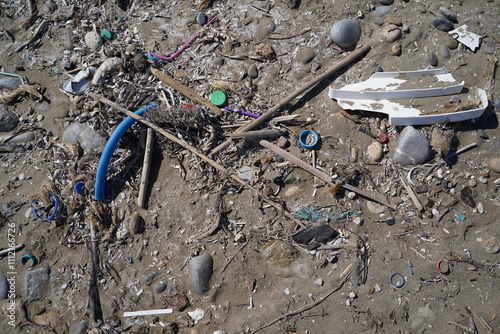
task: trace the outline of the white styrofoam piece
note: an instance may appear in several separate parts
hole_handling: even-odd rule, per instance
[[[461,43],[465,45],[469,48],[474,52],[475,52],[477,48],[479,48],[482,38],[483,37],[479,35],[471,32],[467,32],[468,26],[465,24],[456,29],[448,32],[452,37],[456,39]]]
[[[485,91],[481,89],[477,89],[481,102],[480,108],[450,113],[436,114],[421,114],[421,110],[414,107],[408,107],[396,102],[385,99],[381,100],[365,99],[337,100],[339,106],[344,109],[357,110],[363,110],[388,114],[391,125],[401,126],[404,125],[420,125],[440,123],[447,121],[452,122],[462,121],[480,117],[482,115],[488,104],[487,96]]]
[[[461,92],[465,82],[458,83],[446,69],[431,69],[425,70],[398,72],[378,72],[372,75],[369,79],[358,83],[347,85],[339,89],[329,88],[329,97],[336,99],[385,99],[408,98],[437,96],[457,94]],[[407,82],[416,87],[411,89],[407,87],[403,89],[399,89],[402,85]],[[428,83],[424,83],[426,79],[430,79],[436,87],[429,87]]]

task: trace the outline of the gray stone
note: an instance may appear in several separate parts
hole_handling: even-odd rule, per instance
[[[167,283],[165,281],[161,281],[157,283],[156,283],[153,288],[155,291],[155,292],[159,294],[160,293],[164,292],[167,286]]]
[[[375,72],[383,72],[384,71],[382,67],[379,65],[377,65],[375,69]]]
[[[450,50],[454,50],[458,48],[459,42],[455,39],[452,37],[448,35],[445,40],[444,43]]]
[[[487,133],[482,129],[479,129],[478,132],[479,137],[486,140],[490,138],[489,137]]]
[[[419,164],[425,162],[428,158],[430,150],[430,145],[428,139],[413,127],[408,125],[401,133],[398,143],[392,158],[394,163],[403,165]]]
[[[449,31],[452,29],[453,23],[449,20],[442,17],[438,17],[436,16],[432,18],[432,22],[433,26],[439,30],[444,31]]]
[[[0,77],[0,87],[2,87],[10,89],[14,89],[18,87],[21,83],[19,79],[15,77],[7,76],[3,76],[5,77]]]
[[[449,50],[446,45],[443,45],[443,44],[438,47],[438,51],[441,57],[446,58],[450,58],[451,55]]]
[[[88,152],[92,150],[101,151],[104,147],[104,139],[91,128],[84,124],[76,123],[72,123],[65,131],[62,138],[63,142],[74,143],[79,142],[84,151]]]
[[[361,28],[358,22],[354,20],[350,19],[344,19],[334,24],[330,30],[330,36],[332,40],[336,44],[341,47],[349,47],[357,43],[361,35]]]
[[[263,42],[267,36],[274,32],[276,28],[276,24],[275,23],[272,19],[266,17],[261,20],[256,26],[254,33],[254,40],[257,42]]]
[[[495,48],[491,46],[485,46],[481,47],[481,48],[484,54],[494,54],[495,52]]]
[[[300,47],[296,56],[296,60],[301,63],[304,64],[306,64],[310,62],[314,59],[315,55],[315,51],[310,48],[306,47]]]
[[[454,13],[449,9],[443,6],[439,8],[441,12],[442,15],[447,19],[453,22],[457,22],[457,15]]]
[[[488,168],[492,171],[496,173],[500,173],[500,158],[498,157],[493,157],[495,158],[490,158],[488,161]]]
[[[0,272],[0,299],[7,299],[8,295],[9,288],[9,284],[6,277],[4,276],[2,272]]]
[[[20,134],[13,137],[6,141],[6,142],[14,144],[21,143],[26,143],[31,142],[35,140],[35,136],[34,132],[30,131],[26,131],[26,132]]]
[[[251,64],[248,70],[248,76],[253,79],[256,79],[258,76],[258,71],[257,67],[253,64]]]
[[[384,6],[380,6],[375,8],[372,13],[376,15],[381,15],[379,16],[385,15],[389,13],[390,13],[390,11],[389,7]]]
[[[199,12],[197,15],[196,20],[197,23],[203,26],[207,24],[208,20],[207,16],[203,12]]]
[[[430,52],[427,55],[429,63],[431,66],[436,67],[438,64],[438,59],[436,55],[434,53]]]
[[[493,102],[494,108],[499,111],[500,111],[500,99],[495,99]]]
[[[33,270],[26,272],[25,281],[25,291],[28,302],[42,298],[44,295],[44,291],[47,286],[49,282],[50,274],[50,270],[47,268],[42,268]]]
[[[75,326],[75,330],[71,333],[74,334],[84,334],[87,330],[88,327],[87,326],[85,323],[80,323]]]
[[[450,98],[449,103],[455,104],[459,104],[461,102],[460,98],[456,95],[454,95]]]
[[[472,187],[473,188],[477,186],[477,181],[476,179],[473,179],[469,180],[469,184],[468,182],[469,187]]]
[[[213,272],[213,260],[210,254],[205,253],[192,259],[189,263],[190,270],[191,274],[191,279],[193,287],[196,293],[202,296],[206,295],[210,288],[209,283],[211,277]]]
[[[385,6],[392,5],[394,2],[394,0],[379,0],[378,2],[383,5]]]
[[[13,113],[1,107],[0,108],[0,132],[7,132],[15,129],[19,122],[19,120],[17,116]]]

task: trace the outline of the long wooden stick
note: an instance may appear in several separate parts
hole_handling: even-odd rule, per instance
[[[331,186],[335,186],[335,185],[328,174],[317,169],[314,166],[310,165],[294,155],[288,152],[265,140],[262,140],[258,142],[262,146],[270,150],[286,159],[293,163],[299,167],[316,176]],[[362,190],[356,187],[346,184],[342,184],[341,186],[346,189],[354,192],[373,201],[377,202],[386,206],[392,209],[396,209],[393,206]]]
[[[401,175],[400,176],[400,181],[408,194],[419,212],[421,212],[424,210],[423,206],[417,197],[415,193],[411,187]]]
[[[144,208],[145,202],[145,198],[149,175],[150,166],[152,153],[152,149],[154,140],[154,133],[152,129],[148,127],[147,132],[147,138],[146,142],[144,158],[142,172],[140,183],[139,193],[137,201],[137,205],[141,208]]]
[[[344,58],[338,63],[330,68],[322,74],[317,76],[305,84],[298,88],[258,118],[236,130],[236,132],[241,132],[248,131],[260,125],[269,119],[278,111],[302,93],[338,71],[348,64],[355,60],[366,53],[371,49],[371,45],[365,45]],[[233,140],[230,138],[225,141],[213,149],[210,155],[214,155],[233,143]]]
[[[89,93],[89,96],[119,111],[120,111],[146,125],[182,147],[188,150],[221,172],[228,177],[236,181],[247,188],[252,191],[260,197],[267,203],[274,207],[280,212],[300,225],[304,225],[299,221],[293,215],[278,204],[269,199],[261,192],[236,175],[231,173],[221,165],[212,159],[201,153],[194,147],[186,143],[174,135],[150,122],[144,118],[122,107],[106,98],[93,93]]]
[[[161,80],[164,84],[169,86],[180,93],[187,98],[193,101],[203,105],[208,108],[217,115],[221,115],[222,111],[217,107],[209,101],[204,98],[189,88],[168,75],[156,69],[151,68],[151,72],[157,79]]]

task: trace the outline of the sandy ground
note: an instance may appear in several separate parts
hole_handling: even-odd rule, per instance
[[[38,12],[29,23],[29,1],[1,2],[0,63],[3,72],[16,73],[41,89],[43,100],[25,96],[5,107],[22,119],[14,132],[32,131],[36,136],[29,143],[1,146],[0,194],[2,207],[0,246],[6,249],[12,239],[26,247],[17,253],[13,270],[7,256],[0,261],[0,272],[15,272],[15,298],[6,298],[0,323],[3,333],[74,333],[78,323],[85,323],[90,333],[215,333],[341,333],[465,333],[455,323],[471,328],[469,306],[479,334],[500,330],[498,254],[490,254],[484,242],[493,237],[500,238],[498,174],[488,170],[487,160],[499,156],[500,143],[497,112],[491,105],[500,96],[494,64],[499,50],[500,30],[498,1],[445,1],[430,5],[425,2],[396,0],[385,17],[373,13],[376,1],[364,2],[303,0],[296,9],[288,6],[294,1],[214,1],[204,13],[220,18],[172,62],[142,61],[149,50],[169,56],[202,27],[196,22],[199,3],[190,1],[158,2],[95,1],[84,6],[69,1],[35,2]],[[303,84],[352,53],[339,48],[328,38],[331,25],[349,16],[360,23],[362,34],[357,47],[369,44],[373,47],[364,57],[293,101],[283,114],[300,115],[291,122],[278,125],[291,143],[287,150],[311,164],[312,152],[299,146],[296,137],[302,129],[312,129],[321,136],[321,145],[316,151],[316,164],[339,182],[355,182],[355,186],[396,206],[395,210],[371,204],[366,198],[343,191],[333,195],[323,183],[254,143],[240,141],[213,158],[231,173],[260,161],[261,167],[252,185],[294,215],[310,206],[328,225],[339,232],[338,242],[346,248],[308,252],[305,246],[291,241],[294,232],[316,223],[303,219],[298,223],[259,197],[156,133],[145,208],[136,205],[142,167],[146,126],[135,124],[122,139],[112,159],[102,217],[88,218],[97,211],[92,191],[100,153],[76,151],[62,143],[63,131],[75,121],[92,127],[105,141],[124,116],[87,95],[91,92],[106,96],[131,111],[138,108],[140,100],[152,95],[161,106],[171,98],[148,68],[159,68],[207,99],[215,86],[227,88],[230,106],[261,114]],[[397,174],[406,175],[411,167],[395,166],[391,160],[402,127],[391,126],[384,115],[354,111],[348,119],[327,93],[329,85],[341,86],[367,79],[378,65],[386,71],[429,69],[429,51],[438,55],[438,67],[447,69],[458,81],[487,90],[490,106],[481,118],[445,125],[416,127],[430,139],[433,128],[452,132],[451,151],[476,142],[477,146],[434,168],[421,164],[412,172],[419,201],[425,206],[419,213]],[[68,78],[62,66],[72,59],[75,68],[98,64],[114,55],[125,60],[125,68],[76,98],[59,89]],[[439,6],[446,6],[459,17],[455,27],[466,24],[484,39],[475,53],[461,44],[444,59],[440,47],[451,44],[449,35],[432,27],[432,16],[440,14]],[[211,115],[213,123],[226,126],[209,143],[210,132],[205,128],[177,131],[177,136],[202,150],[205,144],[217,145],[236,128],[230,125],[249,119],[226,111],[221,116]],[[95,223],[100,259],[97,278],[104,325],[93,322],[89,303],[91,220]],[[198,296],[191,284],[188,260],[204,252],[212,255],[214,271],[207,296]],[[56,220],[40,221],[32,215],[32,202],[52,190],[64,204]],[[51,277],[39,300],[27,301],[25,282],[27,271],[49,267]],[[298,257],[290,269],[270,263],[261,255],[271,239],[293,246],[295,251],[276,255],[283,258]],[[190,304],[185,310],[166,315],[125,318],[123,312],[172,307],[172,295],[185,295]],[[114,34],[101,51],[92,51],[83,40],[94,23],[98,32],[107,29]],[[380,162],[367,162],[367,147],[375,140],[364,132],[387,134],[384,156]],[[383,34],[396,17],[402,21],[402,39],[388,43]],[[471,194],[484,210],[464,204],[459,191],[475,182]],[[260,42],[270,44],[277,58],[265,60],[254,50]],[[44,20],[47,26],[33,43],[16,52]],[[20,257],[31,252],[40,262],[32,268],[19,264]],[[390,285],[390,277],[396,272],[406,278],[400,289]],[[71,192],[76,181],[85,181],[87,193],[83,196]],[[435,268],[438,260],[446,260],[450,271],[441,275]],[[9,304],[15,303],[15,328],[9,324]],[[171,88],[176,104],[191,103]],[[203,318],[195,322],[187,312],[203,310]],[[271,20],[277,26],[269,36],[262,32]],[[278,194],[274,178],[287,175]],[[348,158],[353,148],[360,152],[357,163]],[[252,64],[258,69],[257,79],[247,74]],[[439,163],[442,159],[434,151],[428,163]],[[166,281],[166,290],[157,294],[155,285]],[[402,55],[394,55],[391,48],[400,43]],[[343,214],[342,218],[326,221],[327,215]],[[142,226],[134,233],[137,214]],[[365,220],[362,225],[355,224],[357,216]],[[171,132],[183,126],[166,126]]]

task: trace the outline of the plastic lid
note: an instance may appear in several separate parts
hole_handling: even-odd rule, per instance
[[[303,147],[307,149],[311,149],[315,147],[318,143],[319,137],[318,139],[318,135],[314,132],[310,130],[303,130],[299,135],[299,144]]]
[[[210,96],[210,101],[216,106],[222,106],[227,102],[227,98],[225,93],[219,90],[215,90]]]
[[[112,33],[108,30],[105,29],[100,32],[100,36],[108,39],[112,39]]]

